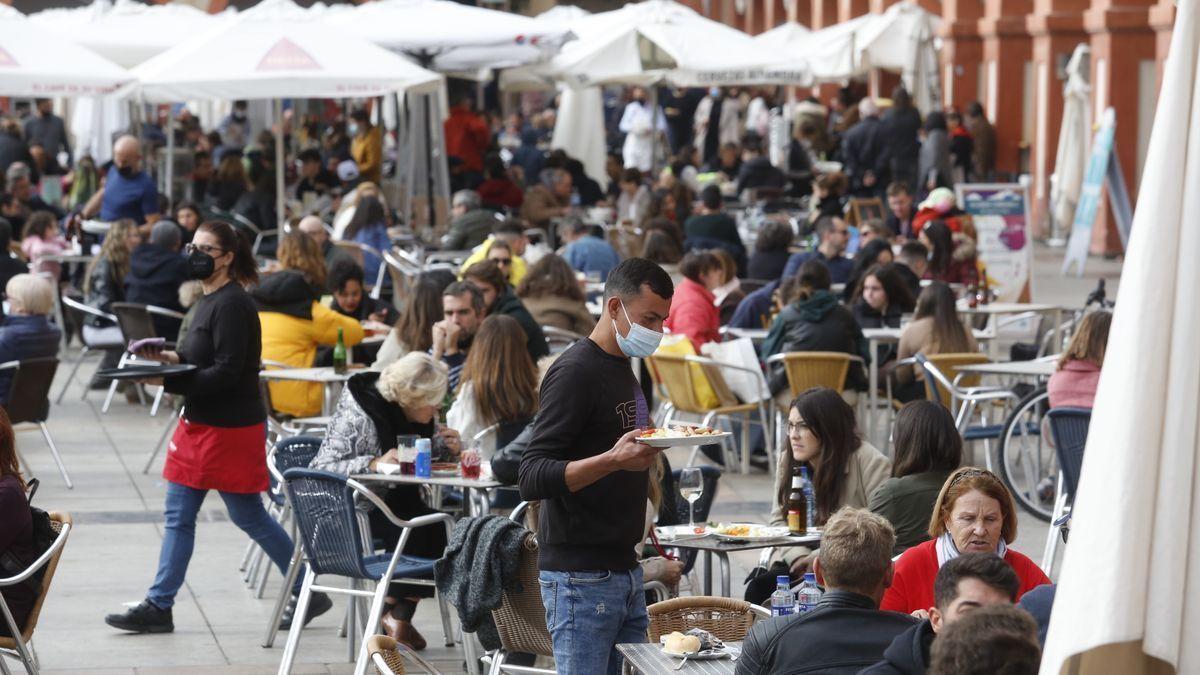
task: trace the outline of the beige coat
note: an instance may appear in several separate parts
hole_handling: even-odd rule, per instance
[[[905,327],[901,334],[898,349],[898,359],[902,360],[913,356],[919,353],[930,355],[941,353],[934,349],[933,340],[933,318],[927,317],[912,322]],[[912,366],[898,367],[895,372],[898,382],[909,382],[915,376],[918,381],[924,381],[923,371]],[[977,343],[972,332],[968,330],[966,334],[969,352],[979,351]]]
[[[534,227],[546,228],[552,218],[557,217],[561,214],[561,209],[569,205],[569,199],[558,198],[549,188],[544,185],[538,184],[528,190],[525,195],[521,210],[521,216]]]
[[[866,509],[871,493],[891,476],[892,462],[868,442],[863,441],[859,448],[853,452],[845,470],[847,478],[838,507],[847,506]],[[786,455],[780,454],[780,464],[777,468],[772,502],[773,506],[770,518],[771,525],[781,525],[787,523],[783,505],[779,500],[779,494],[784,487],[790,484],[791,476],[786,474]]]
[[[573,332],[579,335],[588,335],[595,326],[596,321],[583,302],[577,302],[561,296],[544,295],[536,297],[522,297],[521,300],[525,307],[539,324]]]

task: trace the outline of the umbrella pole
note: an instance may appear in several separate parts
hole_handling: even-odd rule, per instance
[[[658,157],[659,131],[657,126],[658,116],[658,86],[654,85],[649,88],[649,97],[651,121],[651,136],[652,140],[650,170],[651,174],[651,184],[653,184]]]
[[[284,195],[285,187],[284,149],[283,145],[284,141],[282,111],[282,99],[276,98],[273,103],[275,122],[275,153],[276,175],[276,197],[277,225],[281,231],[285,220],[285,199]]]
[[[175,145],[175,139],[173,131],[173,109],[171,105],[168,105],[165,129],[167,138],[166,153],[165,181],[165,193],[169,204],[173,204],[174,155]],[[169,214],[163,214],[165,218]]]

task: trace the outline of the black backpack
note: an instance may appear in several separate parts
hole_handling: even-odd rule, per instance
[[[7,576],[15,576],[21,573],[32,564],[54,544],[58,534],[54,528],[48,513],[42,509],[29,505],[32,524],[32,556],[19,556],[11,551],[7,551],[0,556],[0,574]],[[43,565],[21,584],[35,595],[40,595],[47,565]],[[31,502],[40,482],[35,478],[28,483],[28,501]]]

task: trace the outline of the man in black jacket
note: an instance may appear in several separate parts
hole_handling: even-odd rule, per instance
[[[922,675],[928,668],[930,661],[930,649],[936,635],[948,625],[976,608],[996,604],[1013,604],[1019,589],[1019,581],[1011,566],[998,556],[985,553],[974,553],[959,556],[947,562],[939,569],[934,586],[935,607],[930,610],[928,618],[898,636],[885,651],[882,660],[859,675]]]
[[[825,526],[820,552],[814,564],[817,581],[827,589],[814,610],[758,622],[747,636],[736,669],[736,675],[801,673],[853,674],[879,660],[895,638],[919,622],[915,617],[877,609],[884,592],[891,585],[894,569],[891,559],[895,538],[891,525],[883,518],[864,509],[845,507],[832,516]]]
[[[881,195],[888,176],[887,157],[878,107],[872,98],[867,96],[857,104],[861,120],[844,133],[842,140],[841,152],[845,172],[851,180],[851,191],[855,196],[868,197]]]
[[[138,245],[131,255],[130,270],[125,280],[125,301],[155,306],[181,312],[183,308],[178,297],[179,288],[189,277],[189,267],[187,261],[179,252],[182,240],[182,229],[172,221],[162,220],[153,225],[148,242]],[[155,315],[153,319],[157,335],[171,341],[177,337],[181,321],[170,317]]]

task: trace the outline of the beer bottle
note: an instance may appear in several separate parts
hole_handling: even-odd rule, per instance
[[[347,354],[344,342],[343,332],[343,328],[338,328],[338,335],[336,344],[333,350],[333,357],[332,355],[334,373],[343,374],[347,371]]]
[[[793,469],[792,485],[787,501],[787,521],[789,533],[796,535],[802,535],[806,533],[808,520],[807,509],[807,501],[804,494],[802,477],[800,471],[801,467],[798,465]]]
[[[991,299],[990,285],[987,273],[987,268],[983,266],[981,273],[980,304],[985,305],[989,304]]]

